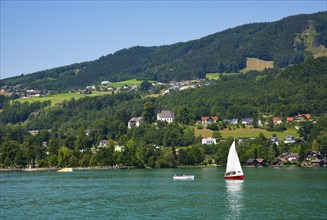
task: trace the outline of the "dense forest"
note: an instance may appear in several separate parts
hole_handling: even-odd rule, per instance
[[[242,163],[251,158],[263,158],[269,163],[274,163],[278,155],[287,151],[298,152],[303,160],[306,153],[310,150],[319,150],[327,155],[327,133],[325,112],[327,108],[325,100],[327,96],[327,89],[325,85],[327,74],[327,57],[322,57],[317,59],[311,59],[303,63],[280,70],[276,69],[233,75],[221,75],[219,80],[213,81],[210,85],[199,88],[174,93],[157,98],[145,97],[140,93],[123,92],[119,94],[65,101],[62,106],[51,107],[49,102],[37,102],[31,103],[15,101],[16,96],[7,97],[0,95],[2,110],[0,114],[0,167],[25,167],[30,163],[34,166],[43,167],[86,166],[104,166],[123,165],[139,167],[174,167],[182,165],[194,165],[215,163],[224,165],[231,140],[230,138],[211,146],[201,145],[201,136],[195,136],[193,126],[196,120],[205,115],[217,115],[221,118],[215,134],[219,138],[219,129],[226,129],[222,119],[246,117],[262,117],[263,115],[290,116],[300,113],[310,113],[316,116],[316,121],[303,122],[299,131],[299,136],[305,141],[300,144],[285,144],[275,145],[266,137],[261,135],[253,140],[247,140],[240,143],[238,149]],[[169,124],[165,122],[156,122],[156,113],[161,109],[172,109],[176,115],[176,121]],[[127,123],[130,118],[142,116],[145,122],[139,127],[127,129]],[[99,147],[102,140],[108,140],[108,147]],[[123,151],[115,150],[116,146],[123,146]]]
[[[266,70],[262,72],[253,71],[246,74],[241,74],[230,76],[225,76],[221,75],[220,80],[216,81],[213,86],[205,87],[199,90],[189,90],[178,92],[169,96],[163,96],[158,100],[164,108],[174,109],[178,106],[187,106],[197,119],[203,115],[220,115],[226,118],[237,118],[259,116],[264,114],[269,115],[283,116],[285,117],[299,113],[307,112],[314,113],[323,113],[327,107],[327,103],[323,101],[327,96],[327,89],[325,85],[327,81],[327,58],[323,57],[315,60],[311,60],[282,70]]]
[[[146,47],[138,46],[127,49],[123,49],[113,54],[106,55],[94,61],[80,63],[6,79],[0,81],[0,86],[19,86],[29,89],[42,89],[64,91],[75,88],[80,88],[91,84],[98,83],[102,80],[119,81],[130,79],[152,80],[166,82],[173,80],[178,81],[188,79],[203,78],[206,73],[215,72],[223,73],[238,72],[246,67],[246,58],[250,57],[273,61],[276,68],[282,68],[294,64],[300,63],[315,56],[315,51],[319,48],[327,47],[327,12],[314,13],[316,14],[290,16],[279,21],[267,23],[258,23],[248,24],[229,29],[200,39],[171,45],[154,47]]]

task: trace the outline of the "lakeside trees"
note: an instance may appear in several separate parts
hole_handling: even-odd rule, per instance
[[[201,145],[198,141],[190,127],[183,128],[177,123],[162,125],[161,129],[156,126],[144,125],[129,131],[125,139],[123,136],[119,142],[110,141],[107,147],[98,148],[98,141],[93,141],[92,148],[87,146],[82,149],[77,140],[79,138],[72,134],[65,137],[56,137],[56,133],[49,132],[50,137],[39,134],[47,131],[42,130],[35,136],[27,135],[22,144],[16,140],[11,139],[9,134],[4,138],[2,138],[1,148],[0,163],[2,167],[25,167],[29,164],[36,165],[40,167],[56,166],[60,167],[69,166],[73,167],[104,166],[123,165],[141,167],[175,167],[179,165],[190,165],[209,164],[213,162],[220,164],[225,164],[228,150],[233,139],[228,139],[215,145]],[[244,140],[238,144],[238,150],[241,162],[244,163],[250,158],[263,158],[269,163],[274,163],[276,159],[281,153],[290,151],[299,153],[302,161],[310,150],[319,151],[326,155],[327,151],[327,133],[326,128],[322,126],[326,121],[323,117],[318,120],[318,127],[309,131],[305,136],[313,138],[313,142],[309,142],[307,138],[302,144],[286,144],[282,143],[278,146],[273,143],[266,137],[262,134],[253,140]],[[123,150],[119,151],[115,150],[116,146],[123,146]],[[91,137],[87,137],[88,141],[91,141]]]

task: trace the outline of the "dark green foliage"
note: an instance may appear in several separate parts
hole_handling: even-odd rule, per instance
[[[140,90],[143,92],[145,92],[151,88],[152,84],[149,82],[145,80],[145,81],[142,82],[140,86]]]
[[[218,131],[219,129],[219,127],[217,123],[210,123],[212,124],[208,124],[207,127],[209,129],[213,131]]]
[[[178,108],[177,115],[177,121],[183,124],[187,125],[191,125],[194,121],[194,117],[191,113],[190,109],[185,106],[182,106]]]
[[[156,111],[155,104],[152,102],[148,102],[146,103],[145,103],[142,115],[144,121],[148,123],[151,123],[155,121],[156,119]]]
[[[7,108],[5,105],[3,111],[1,115],[0,116],[0,122],[5,123],[17,123],[25,121],[30,115],[31,113],[35,111],[43,108],[51,104],[48,102],[39,103],[41,102],[35,102],[30,104],[26,102],[20,103],[22,102],[15,101],[15,102],[11,104],[7,103]],[[8,112],[7,109],[11,109]]]
[[[179,151],[178,160],[179,164],[184,165],[197,165],[201,164],[204,160],[204,149],[200,147],[196,146],[195,147],[184,149],[186,150],[182,149]]]
[[[1,110],[4,106],[6,101],[8,101],[8,100],[7,96],[1,95],[0,96],[0,108]]]
[[[258,114],[271,114],[277,116],[289,116],[304,112],[313,113],[320,113],[327,109],[327,105],[325,101],[327,94],[327,89],[325,85],[327,81],[327,57],[322,57],[317,59],[308,61],[304,63],[290,67],[280,71],[272,71],[254,72],[250,74],[240,74],[227,77],[223,80],[216,81],[213,85],[204,87],[195,91],[191,90],[182,91],[171,95],[158,98],[163,107],[168,108],[178,104],[182,106],[187,105],[190,110],[192,115],[199,119],[202,115],[209,115],[212,107],[215,106],[218,113],[220,113],[220,117],[229,119],[236,118],[257,117]],[[271,118],[271,129],[274,129]]]

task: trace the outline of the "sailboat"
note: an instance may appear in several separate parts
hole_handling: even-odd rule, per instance
[[[236,150],[235,141],[234,141],[231,146],[229,150],[227,161],[226,171],[225,176],[224,178],[227,180],[240,180],[244,179],[244,175],[239,159],[238,155]]]

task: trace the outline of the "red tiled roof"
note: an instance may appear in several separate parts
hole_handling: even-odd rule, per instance
[[[307,118],[305,119],[310,119],[311,117],[311,115],[309,114],[298,114],[298,116],[305,116]]]
[[[287,117],[286,121],[287,119],[287,122],[293,122],[294,121],[294,117]]]
[[[282,121],[282,119],[277,117],[273,117],[273,121],[275,122],[278,121]]]
[[[217,120],[218,122],[218,116],[202,116],[201,119],[201,121],[206,121],[211,118],[216,122]]]

